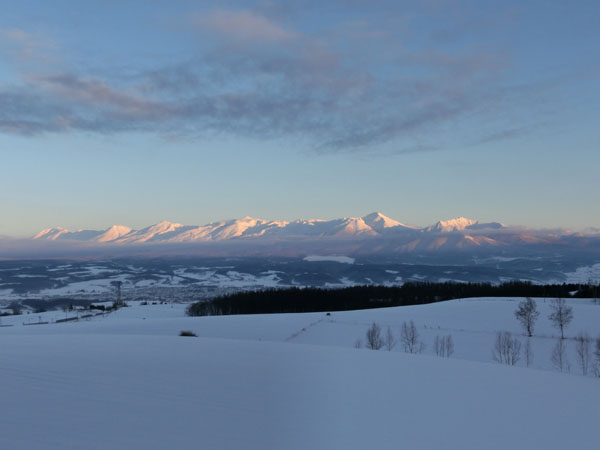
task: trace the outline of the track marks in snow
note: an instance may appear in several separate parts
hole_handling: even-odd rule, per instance
[[[321,323],[326,319],[322,318],[318,320],[313,322],[297,331],[285,339],[285,342],[289,342],[295,339],[302,334],[305,333],[311,328]]]

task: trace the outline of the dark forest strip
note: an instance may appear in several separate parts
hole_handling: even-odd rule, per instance
[[[595,286],[574,284],[536,285],[529,282],[509,282],[498,285],[486,283],[407,283],[400,286],[356,286],[338,289],[308,288],[291,288],[241,292],[215,298],[211,300],[193,303],[188,309],[188,315],[195,316],[313,312],[338,311],[425,304],[460,298],[477,297],[551,297],[562,298],[573,297],[588,298],[595,297]]]

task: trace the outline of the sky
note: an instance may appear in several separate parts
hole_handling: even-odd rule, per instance
[[[596,1],[350,1],[136,1],[22,1],[0,0],[0,235],[26,238],[47,227],[103,229],[117,223],[138,229],[163,220],[193,225],[246,216],[282,220],[363,216],[376,210],[405,223],[421,226],[458,216],[542,228],[564,227],[577,230],[600,226],[598,202],[600,157],[600,3]]]

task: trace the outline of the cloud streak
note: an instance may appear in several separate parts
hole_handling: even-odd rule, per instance
[[[20,63],[25,63],[38,62],[47,63],[53,60],[53,53],[56,49],[56,46],[52,40],[38,34],[33,34],[17,28],[0,28],[0,50],[9,57]]]
[[[263,16],[247,10],[215,10],[208,13],[196,15],[192,22],[197,26],[207,28],[234,39],[244,41],[264,41],[268,42],[295,39],[297,35]]]
[[[71,70],[46,73],[42,70],[22,74],[20,82],[0,87],[0,132],[32,136],[48,133],[83,131],[110,134],[133,131],[184,137],[192,137],[213,133],[269,138],[287,137],[304,141],[319,151],[368,151],[373,147],[400,140],[404,148],[432,148],[429,144],[421,144],[418,138],[475,110],[478,99],[497,73],[497,62],[492,54],[465,56],[435,52],[428,48],[407,52],[403,49],[384,57],[348,52],[352,42],[343,49],[331,44],[325,36],[304,33],[249,10],[215,10],[194,16],[191,22],[199,39],[209,43],[200,55],[189,60],[138,72],[127,77],[114,76],[102,78]],[[12,32],[9,37],[26,49],[33,46],[24,34]],[[389,39],[390,33],[372,33],[375,38]]]

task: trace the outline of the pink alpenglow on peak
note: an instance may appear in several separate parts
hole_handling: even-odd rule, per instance
[[[457,218],[445,221],[439,221],[435,224],[427,228],[426,230],[432,232],[448,232],[464,230],[468,227],[477,223],[477,221],[463,217],[459,217]]]
[[[138,231],[130,233],[123,237],[115,240],[117,240],[122,243],[141,243],[159,239],[163,240],[166,236],[172,234],[184,226],[178,223],[173,223],[166,221],[161,221],[161,222]]]
[[[126,226],[118,225],[113,225],[107,229],[100,235],[95,238],[94,237],[94,241],[99,242],[108,242],[116,240],[125,236],[132,232],[132,229]]]
[[[41,231],[33,238],[38,239],[55,240],[59,238],[62,234],[63,235],[70,232],[68,230],[61,227],[54,228],[48,228]]]
[[[376,231],[380,232],[385,229],[399,228],[416,229],[416,227],[410,226],[390,218],[386,216],[379,212],[374,212],[362,218],[365,223],[369,226]]]
[[[363,217],[348,217],[328,220],[314,219],[299,219],[291,222],[266,220],[246,216],[242,218],[208,223],[204,225],[186,225],[164,221],[136,231],[124,225],[115,225],[103,230],[80,230],[73,232],[63,228],[51,228],[41,231],[32,239],[41,240],[67,240],[85,242],[123,244],[142,244],[216,242],[234,240],[291,241],[328,240],[349,241],[355,239],[367,239],[382,237],[403,241],[398,248],[432,248],[495,245],[495,235],[485,238],[481,234],[493,233],[497,230],[506,228],[498,222],[484,223],[462,217],[437,223],[425,228],[417,228],[387,217],[381,213],[375,212]],[[469,239],[464,238],[467,234],[472,235]]]
[[[463,217],[460,217],[445,221],[440,221],[424,230],[428,232],[439,232],[443,233],[467,230],[501,229],[506,227],[504,225],[498,222],[481,223],[477,221]]]

